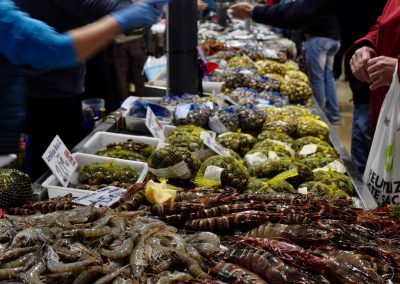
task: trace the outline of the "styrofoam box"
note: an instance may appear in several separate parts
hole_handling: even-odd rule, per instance
[[[117,165],[126,165],[134,169],[139,173],[139,177],[137,183],[142,182],[145,178],[148,172],[148,164],[141,162],[137,162],[98,156],[82,153],[74,153],[73,155],[76,159],[79,165],[78,169],[86,165],[98,162],[102,163],[106,163],[111,160],[114,160]],[[42,185],[43,187],[47,188],[49,198],[64,196],[71,193],[75,197],[81,197],[86,195],[92,192],[92,191],[63,187],[55,176],[52,175],[44,181]],[[70,182],[76,184],[78,183],[78,176],[76,171],[71,178]]]
[[[116,133],[104,132],[98,132],[92,136],[83,146],[80,152],[95,155],[96,152],[102,149],[105,149],[109,144],[116,143],[124,142],[130,139],[136,142],[141,142],[148,145],[151,145],[157,148],[157,147],[161,141],[159,139],[151,137],[141,136],[129,135]]]
[[[163,131],[164,137],[168,137],[169,133],[174,129],[176,128],[176,126],[170,125],[164,125],[163,127]],[[209,132],[211,137],[214,139],[216,138],[216,133],[212,131],[206,131]]]

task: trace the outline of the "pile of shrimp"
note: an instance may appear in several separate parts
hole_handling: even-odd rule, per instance
[[[219,232],[233,230],[244,230],[258,226],[267,222],[291,224],[301,224],[323,219],[332,219],[350,221],[356,220],[358,210],[353,208],[351,200],[323,200],[315,199],[310,196],[291,194],[254,194],[249,195],[243,194],[215,194],[206,195],[202,193],[191,192],[177,194],[177,202],[170,204],[154,205],[151,209],[152,214],[170,224],[190,230],[198,230]]]
[[[220,240],[218,236],[211,233],[201,232],[193,234],[180,234],[175,227],[169,226],[163,222],[149,217],[145,211],[133,211],[119,212],[107,207],[97,208],[90,206],[77,208],[67,211],[59,211],[43,215],[21,216],[6,215],[0,222],[0,280],[5,281],[0,283],[74,283],[78,284],[87,283],[171,283],[196,281],[196,283],[216,283],[208,273],[208,266],[202,255],[217,252],[220,246]]]

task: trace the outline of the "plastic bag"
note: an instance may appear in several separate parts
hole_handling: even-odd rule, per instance
[[[152,56],[149,56],[146,61],[144,67],[144,72],[149,81],[151,81],[155,79],[162,73],[166,71],[167,65],[167,60],[166,56],[163,56],[159,58],[156,58]]]
[[[400,157],[400,83],[397,74],[397,65],[396,67],[392,82],[381,109],[367,164],[364,176],[364,182],[367,184],[370,191],[378,203],[396,204],[400,204],[400,167],[399,165]]]

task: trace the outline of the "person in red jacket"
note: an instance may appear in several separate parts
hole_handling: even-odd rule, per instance
[[[389,87],[391,83],[394,71],[400,57],[400,0],[389,0],[386,4],[381,16],[378,18],[376,23],[364,37],[356,41],[353,47],[356,50],[352,58],[350,63],[353,74],[360,80],[370,84],[371,94],[371,122],[373,130],[375,130],[379,115],[380,110]]]

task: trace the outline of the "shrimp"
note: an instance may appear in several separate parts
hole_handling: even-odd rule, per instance
[[[97,280],[94,284],[103,284],[108,283],[119,275],[130,266],[128,265],[127,265],[123,267],[118,269],[111,273]]]
[[[10,268],[0,269],[0,280],[7,280],[12,279],[18,276],[19,276],[20,273],[23,272],[24,267],[17,267],[15,268]]]
[[[87,238],[96,238],[101,237],[110,233],[111,231],[111,227],[107,226],[103,226],[105,227],[92,228],[88,229],[77,229],[66,231],[61,234],[61,237],[66,238],[76,237]]]
[[[186,283],[194,278],[189,274],[181,272],[172,272],[166,271],[157,275],[158,280],[157,280],[156,284],[171,284],[179,282],[183,282]]]
[[[113,250],[110,250],[102,249],[100,253],[105,256],[111,259],[116,259],[125,257],[131,254],[132,251],[134,247],[136,241],[138,237],[138,235],[125,239],[121,246],[118,247]]]
[[[165,222],[177,222],[195,219],[215,217],[221,216],[232,213],[237,212],[249,210],[262,210],[265,208],[265,204],[262,202],[252,203],[245,203],[227,204],[199,211],[197,211],[185,214],[177,214],[163,217]]]
[[[185,248],[186,243],[184,239],[180,234],[163,231],[162,231],[155,234],[156,237],[160,238],[162,244],[166,246],[176,246],[174,247],[178,250],[182,250],[182,252]]]
[[[2,261],[18,257],[26,254],[27,253],[39,250],[40,248],[39,244],[34,246],[21,248],[13,248],[5,252],[1,255],[0,256],[0,261]]]
[[[299,245],[321,243],[329,241],[333,238],[333,234],[328,231],[323,229],[319,229],[313,226],[309,225],[295,225],[273,224],[265,224],[267,225],[262,225],[247,233],[245,237],[254,237],[275,239],[284,241],[288,240],[295,243]]]
[[[73,284],[91,284],[95,282],[99,277],[101,274],[100,272],[94,271],[84,271],[80,273],[74,281]]]
[[[1,264],[0,268],[12,268],[24,266],[31,258],[35,256],[36,252],[33,252],[23,255],[15,260]]]
[[[147,264],[147,262],[145,259],[145,243],[143,238],[140,238],[135,247],[132,251],[129,259],[132,270],[133,275],[137,275],[139,276],[143,273],[145,268]]]
[[[264,238],[239,237],[232,240],[236,244],[245,244],[261,248],[273,254],[282,260],[298,267],[307,269],[321,274],[325,271],[326,267],[324,263],[324,258],[318,256],[306,250],[299,246],[285,242],[271,240]]]
[[[219,262],[213,266],[210,270],[212,275],[223,280],[223,281],[227,281],[231,283],[246,284],[266,284],[268,283],[256,274],[244,268],[228,263],[223,262]]]
[[[83,270],[89,265],[96,263],[96,259],[90,259],[66,264],[59,261],[59,257],[55,252],[51,246],[48,246],[47,249],[46,255],[47,263],[47,267],[51,272],[56,273],[77,272],[79,272]]]
[[[172,258],[173,256],[174,260],[183,265],[192,276],[197,279],[209,279],[211,278],[208,274],[204,272],[198,262],[184,252],[177,251],[173,251],[172,254]]]
[[[46,271],[46,266],[44,262],[42,261],[37,262],[35,265],[26,272],[25,276],[25,280],[30,284],[41,284],[44,283],[40,280],[39,275]]]
[[[310,275],[307,271],[301,270],[295,267],[289,266],[274,256],[270,253],[263,250],[250,248],[244,249],[232,249],[226,256],[226,260],[241,266],[257,274],[269,283],[301,283],[305,284],[318,283],[330,283],[321,276]]]
[[[12,245],[13,247],[17,247],[26,246],[29,244],[38,243],[38,242],[47,244],[48,243],[52,243],[52,239],[55,237],[54,235],[50,229],[46,227],[40,227],[38,228],[28,228],[21,231],[17,233],[17,235],[13,238]]]
[[[227,230],[231,229],[238,228],[242,225],[246,226],[250,226],[259,225],[265,223],[268,219],[268,215],[264,212],[251,210],[237,213],[230,214],[223,216],[219,217],[215,217],[200,219],[191,220],[186,222],[185,225],[186,228],[196,230],[209,230],[214,231]]]

